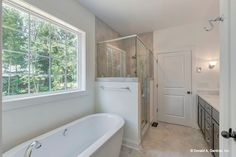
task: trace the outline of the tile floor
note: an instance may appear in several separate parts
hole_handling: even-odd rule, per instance
[[[122,151],[121,152],[120,157],[212,157],[212,155],[211,154],[206,152],[202,153],[191,153],[190,150],[193,149],[207,149],[207,146],[204,140],[202,135],[199,130],[187,127],[170,124],[164,123],[159,123],[158,127],[156,128],[150,127],[149,131],[148,132],[145,136],[139,151],[125,147],[122,147]]]

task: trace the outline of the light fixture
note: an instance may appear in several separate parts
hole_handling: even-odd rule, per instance
[[[216,66],[217,62],[218,61],[210,61],[209,64],[209,69],[212,69]]]
[[[197,67],[196,69],[197,73],[201,73],[202,72],[202,68],[201,67]]]

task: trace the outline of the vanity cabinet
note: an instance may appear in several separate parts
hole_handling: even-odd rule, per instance
[[[214,119],[213,124],[213,150],[219,150],[219,125]],[[219,152],[215,152],[213,153],[215,157],[219,157]]]
[[[216,150],[219,150],[219,112],[214,109],[212,110],[213,124],[213,134],[214,138],[213,136],[214,148],[212,149]],[[214,152],[214,155],[215,157],[219,157],[219,152]]]
[[[204,111],[205,113],[204,108],[200,103],[198,106],[198,123],[199,127],[203,134],[204,136],[205,134],[205,130],[204,117],[205,117],[204,114],[205,114]]]
[[[198,124],[208,145],[210,149],[214,150],[218,150],[219,148],[219,112],[216,110],[209,104],[200,97],[198,97]],[[218,152],[214,152],[212,153],[214,157],[219,157],[219,153]]]

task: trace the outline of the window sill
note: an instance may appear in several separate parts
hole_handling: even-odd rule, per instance
[[[71,99],[77,98],[83,96],[87,96],[89,92],[85,91],[74,90],[72,91],[68,91],[64,92],[40,94],[34,95],[30,95],[22,97],[12,97],[4,98],[3,96],[3,111],[8,111],[23,108],[35,105],[42,105],[46,103],[50,103],[54,102],[65,101]]]

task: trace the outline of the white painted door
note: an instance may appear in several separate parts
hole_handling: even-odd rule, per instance
[[[221,15],[224,17],[224,21],[221,25],[221,56],[220,60],[221,64],[220,79],[220,131],[228,131],[230,127],[234,131],[236,131],[236,68],[236,12],[236,0],[220,0]],[[220,136],[220,149],[223,153],[220,153],[220,157],[236,157],[236,139],[231,138],[227,139]],[[227,153],[227,149],[229,152]]]
[[[172,53],[165,53],[158,55],[158,114],[157,112],[158,117],[158,121],[160,121],[188,126],[191,126],[191,94],[188,94],[188,91],[191,92],[191,52],[174,52]]]

